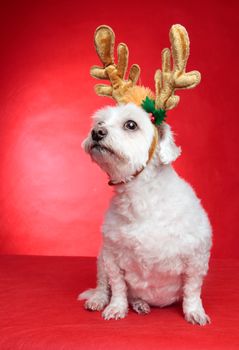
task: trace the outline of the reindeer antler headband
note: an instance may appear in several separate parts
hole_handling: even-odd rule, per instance
[[[162,70],[157,70],[155,74],[155,94],[147,87],[136,85],[140,75],[140,68],[137,64],[133,64],[129,71],[128,79],[124,79],[128,65],[128,58],[129,52],[126,44],[120,43],[117,48],[118,60],[117,65],[114,60],[114,52],[115,36],[113,31],[110,27],[103,25],[96,29],[94,38],[96,51],[104,67],[93,66],[90,72],[93,77],[99,79],[109,80],[112,85],[100,84],[95,85],[95,90],[98,95],[112,97],[118,103],[125,103],[132,102],[140,106],[150,113],[154,114],[154,122],[157,126],[165,119],[166,111],[175,108],[180,100],[179,96],[175,95],[175,91],[181,89],[189,89],[194,87],[199,84],[202,75],[197,71],[185,72],[187,62],[189,55],[189,38],[186,30],[182,25],[176,24],[171,27],[169,35],[171,44],[171,49],[165,48],[162,52]],[[171,67],[171,55],[173,60],[173,67]]]

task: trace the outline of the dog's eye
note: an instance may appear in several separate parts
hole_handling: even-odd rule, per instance
[[[137,125],[136,122],[135,122],[131,120],[127,121],[124,125],[124,128],[128,130],[135,130],[137,129]]]

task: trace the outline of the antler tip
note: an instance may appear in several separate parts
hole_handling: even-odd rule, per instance
[[[180,29],[187,32],[186,28],[182,25],[180,24],[174,24],[173,26],[172,24],[170,31],[172,31]]]
[[[201,73],[199,71],[195,71],[196,75],[197,73],[198,79],[198,83],[200,83],[201,79]]]
[[[201,81],[201,73],[198,71],[193,71],[193,72],[195,76],[195,85],[193,87],[197,86]]]
[[[171,28],[169,34],[170,39],[172,46],[176,45],[176,42],[184,42],[185,45],[189,47],[190,42],[189,39],[188,33],[186,29],[183,25],[179,24],[173,24]]]
[[[95,36],[97,32],[98,34],[98,32],[103,30],[108,31],[114,34],[114,32],[112,28],[110,26],[106,25],[101,25],[97,27],[95,31]]]

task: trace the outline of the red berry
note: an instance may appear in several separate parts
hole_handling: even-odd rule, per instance
[[[155,116],[151,114],[151,122],[154,123],[155,123]]]

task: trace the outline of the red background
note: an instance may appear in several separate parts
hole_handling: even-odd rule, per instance
[[[130,63],[137,63],[142,67],[141,83],[153,88],[154,71],[161,66],[160,51],[169,44],[168,33],[172,24],[181,23],[188,29],[191,41],[191,54],[187,70],[198,69],[202,74],[202,82],[196,89],[182,92],[180,105],[169,113],[168,120],[176,134],[177,144],[182,146],[183,153],[175,164],[176,171],[193,185],[210,216],[214,231],[214,257],[238,257],[238,178],[238,112],[236,108],[238,67],[238,1],[201,1],[193,2],[188,0],[161,2],[115,2],[110,4],[89,1],[83,2],[77,0],[39,1],[22,0],[18,1],[1,1],[1,22],[2,49],[1,55],[0,154],[1,246],[0,253],[96,256],[100,242],[100,224],[113,190],[107,186],[106,177],[81,150],[81,143],[90,128],[90,116],[98,108],[112,102],[108,99],[97,97],[93,90],[95,82],[89,75],[90,66],[98,63],[93,44],[94,29],[101,24],[108,24],[115,30],[117,42],[126,42],[130,50]]]

